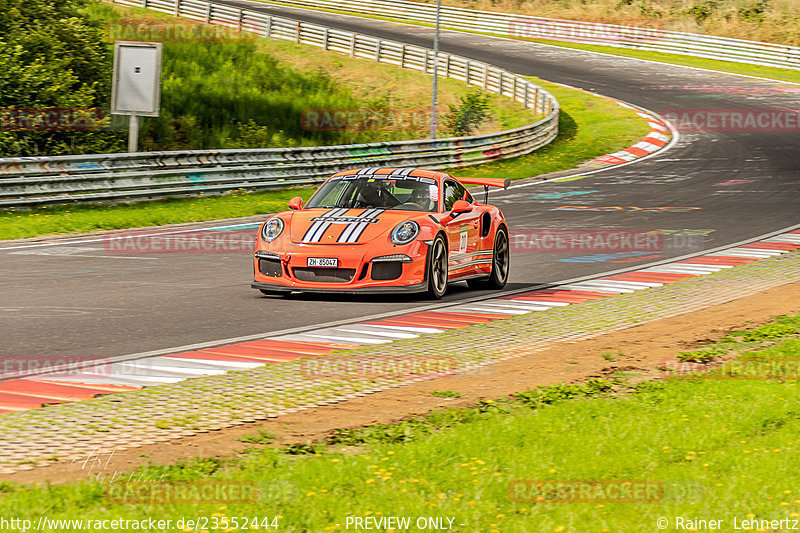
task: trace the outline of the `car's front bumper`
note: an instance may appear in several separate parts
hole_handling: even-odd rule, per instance
[[[270,292],[281,293],[301,292],[318,293],[359,294],[408,294],[424,292],[427,290],[427,283],[423,282],[415,285],[401,286],[370,286],[359,288],[334,288],[307,286],[289,286],[281,284],[258,282],[254,280],[251,284],[251,288]]]
[[[420,240],[408,245],[379,249],[363,246],[321,245],[285,246],[280,252],[262,248],[253,255],[254,279],[251,287],[261,290],[281,292],[293,291],[314,292],[375,294],[421,292],[427,289],[425,273],[428,245]],[[335,268],[308,267],[308,258],[336,258],[338,262]],[[395,255],[404,256],[405,260],[382,261],[377,259]]]

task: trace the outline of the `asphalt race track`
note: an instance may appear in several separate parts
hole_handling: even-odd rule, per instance
[[[292,296],[288,298],[267,298],[248,286],[252,278],[250,254],[110,253],[103,242],[74,242],[65,239],[55,246],[18,247],[0,242],[0,307],[1,355],[17,357],[59,355],[94,357],[123,355],[289,329],[428,305],[432,302],[416,297]],[[492,201],[502,207],[513,231],[566,229],[573,230],[670,230],[659,251],[637,255],[589,252],[537,253],[520,245],[513,253],[510,289],[553,282],[684,255],[777,231],[800,222],[800,130],[795,119],[793,131],[778,131],[770,125],[745,131],[698,132],[684,127],[675,146],[643,161],[569,181],[523,185],[492,194]],[[610,96],[662,114],[677,109],[750,109],[765,113],[800,110],[800,86],[528,43],[453,32],[443,32],[441,50],[481,60],[524,75],[532,75]],[[432,29],[290,9],[267,8],[253,2],[226,2],[272,13],[428,47],[432,44]],[[462,284],[452,285],[445,302],[476,296]],[[705,84],[719,89],[697,90]]]

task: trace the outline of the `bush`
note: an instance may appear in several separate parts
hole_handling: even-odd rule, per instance
[[[444,122],[447,129],[452,135],[459,136],[465,136],[476,130],[483,123],[492,118],[492,114],[489,102],[490,95],[480,92],[473,92],[461,97],[459,106],[449,105],[450,112],[446,114]]]

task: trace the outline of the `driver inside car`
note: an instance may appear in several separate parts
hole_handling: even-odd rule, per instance
[[[359,192],[356,204],[356,207],[363,208],[391,208],[401,203],[389,191],[390,184],[383,180],[367,181]]]
[[[414,185],[410,194],[398,208],[410,210],[433,211],[433,202],[430,197],[429,186],[422,183]]]

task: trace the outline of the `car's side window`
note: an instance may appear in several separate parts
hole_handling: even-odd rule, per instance
[[[445,211],[451,210],[454,203],[458,200],[464,200],[470,203],[474,203],[474,199],[472,197],[461,184],[451,181],[446,181],[444,185],[444,194],[443,198]]]

